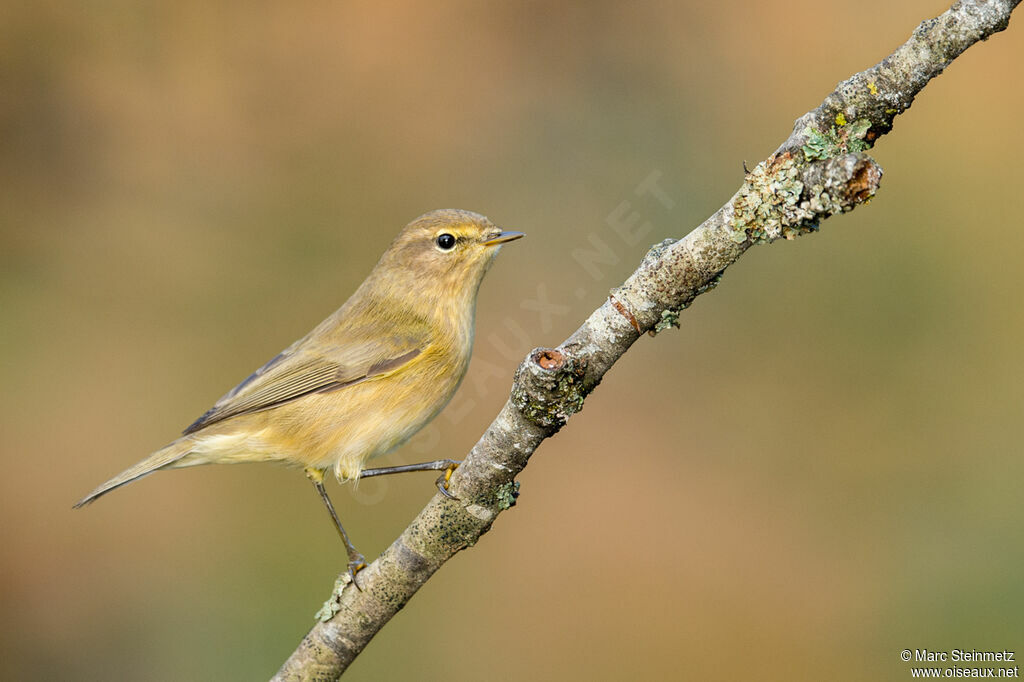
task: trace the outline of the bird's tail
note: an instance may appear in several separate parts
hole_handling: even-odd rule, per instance
[[[93,501],[103,495],[117,488],[163,468],[175,468],[203,463],[199,461],[191,461],[186,457],[191,451],[195,445],[191,438],[184,437],[155,452],[145,459],[102,484],[86,496],[74,504],[72,508],[79,508]]]

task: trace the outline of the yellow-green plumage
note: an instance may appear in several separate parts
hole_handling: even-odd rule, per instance
[[[276,461],[322,471],[332,468],[340,480],[357,478],[368,459],[388,452],[410,438],[447,404],[467,371],[472,349],[475,305],[479,284],[502,243],[521,235],[503,232],[483,216],[466,211],[443,210],[428,213],[409,224],[397,237],[365,281],[339,310],[223,397],[179,439],[105,483],[75,505],[80,506],[117,487],[160,469],[215,463]],[[441,234],[455,238],[451,249],[441,248]]]

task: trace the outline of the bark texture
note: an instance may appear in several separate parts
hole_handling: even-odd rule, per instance
[[[1018,0],[960,0],[939,17],[922,22],[905,43],[878,64],[845,80],[815,109],[797,119],[792,133],[771,156],[747,173],[743,185],[725,205],[684,238],[654,244],[634,273],[567,339],[555,349],[534,349],[517,369],[509,399],[451,479],[454,500],[437,494],[386,551],[359,574],[360,591],[342,576],[314,626],[273,679],[278,680],[336,680],[376,634],[447,559],[478,541],[501,512],[516,504],[517,477],[539,445],[565,425],[610,368],[644,332],[654,333],[677,323],[678,315],[700,294],[716,285],[723,271],[753,245],[817,230],[821,220],[852,209],[874,196],[883,171],[865,152],[892,129],[894,117],[907,110],[925,85],[971,45],[1005,29]]]

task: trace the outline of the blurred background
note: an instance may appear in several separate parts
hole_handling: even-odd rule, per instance
[[[481,290],[475,360],[460,394],[431,427],[380,464],[463,457],[505,401],[513,368],[531,347],[558,344],[631,272],[652,242],[685,234],[731,197],[750,166],[767,156],[838,81],[879,61],[946,4],[937,0],[810,2],[345,3],[73,2],[4,2],[0,27],[0,408],[2,552],[0,656],[8,679],[254,680],[270,677],[308,629],[346,558],[319,500],[300,472],[262,464],[159,473],[75,513],[70,505],[100,482],[169,441],[233,385],[342,304],[405,222],[434,207],[472,208],[529,237],[504,250]],[[520,501],[475,547],[452,560],[379,635],[349,671],[353,680],[622,679],[902,680],[910,677],[902,648],[1024,650],[1024,519],[1020,430],[1024,411],[1022,194],[1019,187],[1024,25],[1015,25],[961,57],[922,94],[873,153],[887,172],[876,200],[809,237],[753,249],[682,316],[682,328],[636,343],[563,432],[543,445],[523,475]],[[390,543],[435,491],[426,473],[330,489],[356,544],[371,558]],[[651,225],[642,242],[626,243],[608,225],[625,210]],[[598,238],[616,260],[588,272],[571,254]],[[670,201],[636,191],[653,176]]]

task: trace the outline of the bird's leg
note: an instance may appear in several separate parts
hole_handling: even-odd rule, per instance
[[[348,556],[348,572],[354,584],[359,587],[355,580],[356,573],[367,566],[365,558],[353,545],[339,519],[323,485],[324,474],[323,470],[309,468],[305,470],[306,475],[311,481],[324,502],[342,540],[345,545]]]
[[[417,471],[435,471],[444,470],[436,482],[438,489],[442,494],[451,499],[456,499],[448,490],[448,485],[453,472],[462,462],[449,459],[444,459],[424,463],[367,469],[363,470],[360,474],[360,478]]]

